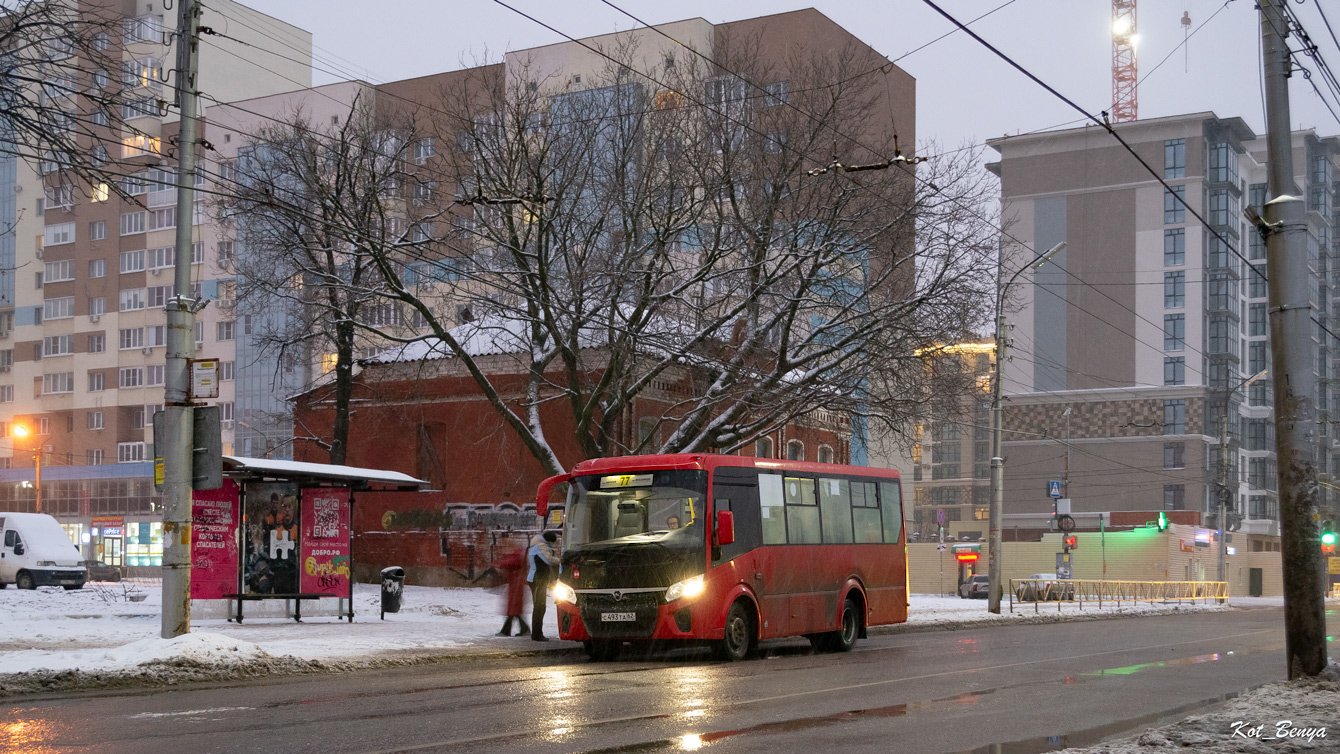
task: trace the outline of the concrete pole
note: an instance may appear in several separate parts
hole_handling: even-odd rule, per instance
[[[1310,272],[1308,268],[1305,205],[1294,184],[1288,87],[1289,53],[1281,33],[1289,27],[1279,7],[1285,0],[1260,0],[1268,137],[1269,202],[1265,205],[1270,339],[1271,343],[1284,595],[1286,657],[1288,678],[1319,675],[1327,663],[1324,606],[1320,573],[1321,556],[1317,522],[1317,475],[1314,457],[1317,435],[1315,397],[1318,383],[1313,372],[1314,345],[1311,338]]]
[[[167,347],[164,425],[160,432],[164,447],[155,449],[155,455],[164,460],[163,581],[161,637],[170,638],[190,632],[190,595],[193,434],[193,412],[189,398],[189,359],[193,358],[196,303],[190,296],[191,286],[195,166],[195,150],[197,143],[197,86],[199,6],[196,0],[179,0],[176,81],[178,88],[177,102],[181,117],[176,149],[178,158],[174,295],[167,305]]]
[[[1003,507],[1003,491],[1002,410],[1001,402],[1003,367],[1007,345],[1006,322],[998,307],[996,322],[994,374],[991,403],[992,413],[991,504],[989,512],[988,569],[989,590],[988,595],[988,609],[990,613],[999,614],[1002,594],[1002,538],[1001,534]]]

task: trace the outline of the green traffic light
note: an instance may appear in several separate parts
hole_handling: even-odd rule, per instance
[[[1163,531],[1167,529],[1169,523],[1166,516],[1164,512],[1160,511],[1158,517],[1157,523],[1157,527],[1159,531]]]
[[[1330,531],[1326,531],[1321,534],[1321,543],[1324,545],[1334,545],[1337,541],[1337,533]]]

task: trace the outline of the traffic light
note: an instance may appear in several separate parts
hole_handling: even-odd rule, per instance
[[[1073,535],[1068,535],[1064,537],[1064,545],[1066,550],[1072,550],[1077,548],[1077,536]]]
[[[1164,531],[1168,528],[1169,522],[1164,511],[1160,511],[1158,515],[1157,524],[1158,531]]]
[[[1334,529],[1334,523],[1330,521],[1323,522],[1320,540],[1323,553],[1329,555],[1334,554],[1337,541],[1337,535]]]

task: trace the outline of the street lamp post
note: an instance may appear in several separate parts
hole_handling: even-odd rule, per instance
[[[1007,344],[1006,323],[1003,307],[1009,286],[1027,269],[1037,269],[1063,250],[1068,244],[1061,242],[1036,256],[1029,264],[1016,270],[1008,280],[998,288],[995,305],[996,321],[994,376],[992,388],[992,433],[991,484],[992,496],[989,514],[988,571],[989,584],[988,611],[999,615],[1002,592],[1001,574],[1002,550],[1001,534],[1003,506],[1002,397],[1003,366]]]
[[[1228,507],[1232,497],[1232,492],[1229,482],[1229,462],[1230,458],[1229,437],[1229,411],[1232,395],[1237,391],[1247,387],[1267,374],[1269,370],[1263,370],[1233,387],[1225,390],[1225,399],[1220,420],[1219,444],[1220,481],[1219,483],[1217,527],[1219,536],[1217,559],[1217,581],[1227,582],[1227,565],[1226,561],[1227,551],[1226,541],[1227,523],[1226,519]]]
[[[41,513],[42,509],[41,474],[41,452],[40,445],[37,444],[38,438],[34,434],[34,442],[32,450],[35,461],[35,507],[37,513]],[[19,437],[25,437],[30,433],[24,425],[18,425],[13,428],[13,434]]]

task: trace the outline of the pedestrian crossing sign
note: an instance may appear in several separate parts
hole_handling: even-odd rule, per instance
[[[1048,482],[1048,495],[1053,498],[1060,498],[1062,495],[1062,483],[1058,480],[1052,480]]]

